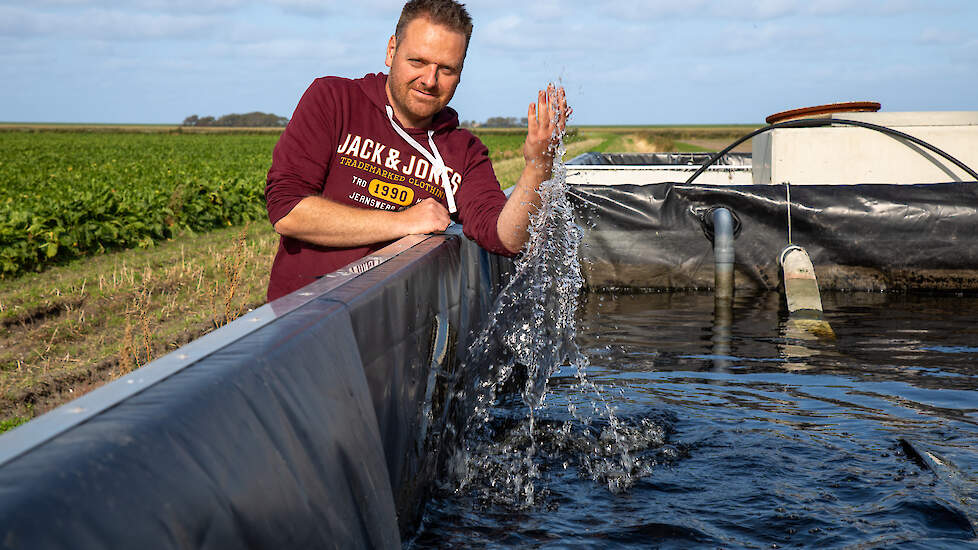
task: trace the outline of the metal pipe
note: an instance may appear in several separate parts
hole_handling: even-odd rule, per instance
[[[715,258],[715,298],[720,299],[733,299],[734,277],[733,271],[735,255],[734,248],[734,223],[732,214],[728,209],[720,207],[713,210],[713,228],[714,236],[713,243]]]

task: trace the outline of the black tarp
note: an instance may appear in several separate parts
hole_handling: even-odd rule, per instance
[[[0,466],[0,545],[4,548],[399,548],[399,532],[414,531],[427,488],[439,460],[440,439],[460,417],[445,387],[453,383],[458,361],[491,306],[509,260],[485,253],[454,228],[446,236],[435,236],[329,290],[276,313],[273,303],[258,310],[273,319],[264,326],[216,347],[214,351],[137,392],[125,391],[125,379],[95,390],[104,396],[118,394],[119,401],[83,420],[51,431],[51,422],[30,422],[16,429],[24,435],[44,424],[45,435]],[[72,403],[45,415],[71,414]],[[32,440],[3,435],[0,442]],[[251,316],[234,323],[249,323],[261,316]]]
[[[735,241],[735,286],[740,289],[775,289],[779,283],[778,253],[788,244],[788,191],[785,185],[704,185],[677,183],[642,185],[574,185],[570,191],[578,222],[586,230],[581,251],[584,276],[590,288],[674,289],[710,288],[714,285],[713,252],[704,223],[711,208],[721,206],[733,211],[740,225]],[[790,187],[791,242],[804,247],[812,259],[820,287],[851,290],[978,289],[978,184],[965,182],[913,185],[807,185]]]
[[[330,298],[345,303],[349,309],[364,370],[373,399],[402,531],[412,530],[419,520],[424,497],[441,458],[443,431],[456,432],[455,426],[445,426],[446,422],[458,422],[464,413],[456,417],[455,403],[448,402],[454,395],[443,386],[455,383],[455,374],[469,344],[489,312],[509,260],[489,254],[460,235],[460,227],[454,226],[454,237],[429,239],[399,256],[392,264],[373,269],[331,293]]]
[[[158,547],[201,548],[394,547],[399,543],[392,495],[384,462],[381,441],[356,346],[349,316],[340,303],[316,300],[15,459],[0,469],[0,528],[4,548],[135,548]]]

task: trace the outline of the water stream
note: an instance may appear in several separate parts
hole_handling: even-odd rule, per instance
[[[649,419],[642,419],[634,426],[621,423],[613,412],[612,401],[587,377],[588,361],[576,345],[576,310],[583,283],[578,254],[582,236],[567,196],[566,169],[563,162],[565,151],[562,133],[553,149],[555,159],[551,178],[540,186],[541,207],[531,215],[527,247],[515,263],[514,272],[499,297],[483,331],[470,347],[464,369],[473,382],[456,401],[474,403],[474,411],[466,421],[464,441],[448,464],[449,472],[441,487],[455,494],[473,493],[479,500],[523,508],[535,505],[539,498],[540,465],[548,460],[541,454],[570,453],[588,475],[616,492],[626,488],[651,466],[632,457],[633,449],[661,442],[663,431]],[[573,395],[553,396],[548,383],[555,374],[568,368],[574,372]],[[554,406],[567,410],[568,418],[558,423],[538,416],[540,412]]]

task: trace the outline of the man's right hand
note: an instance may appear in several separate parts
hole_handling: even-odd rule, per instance
[[[348,206],[319,196],[310,196],[303,199],[284,217],[274,223],[275,230],[282,235],[323,246],[338,247],[360,246],[395,240],[410,234],[421,234],[444,231],[448,227],[450,220],[447,210],[433,198],[428,198],[400,212]]]
[[[402,221],[405,234],[422,234],[438,232],[442,232],[446,230],[451,221],[447,209],[435,199],[429,197],[397,214]]]

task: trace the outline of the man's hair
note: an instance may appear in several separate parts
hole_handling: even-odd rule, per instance
[[[420,17],[425,17],[436,23],[447,27],[462,34],[466,37],[466,47],[470,39],[473,27],[471,18],[463,5],[453,0],[410,0],[404,5],[395,30],[395,36],[398,42],[402,39],[405,28],[412,21]]]

